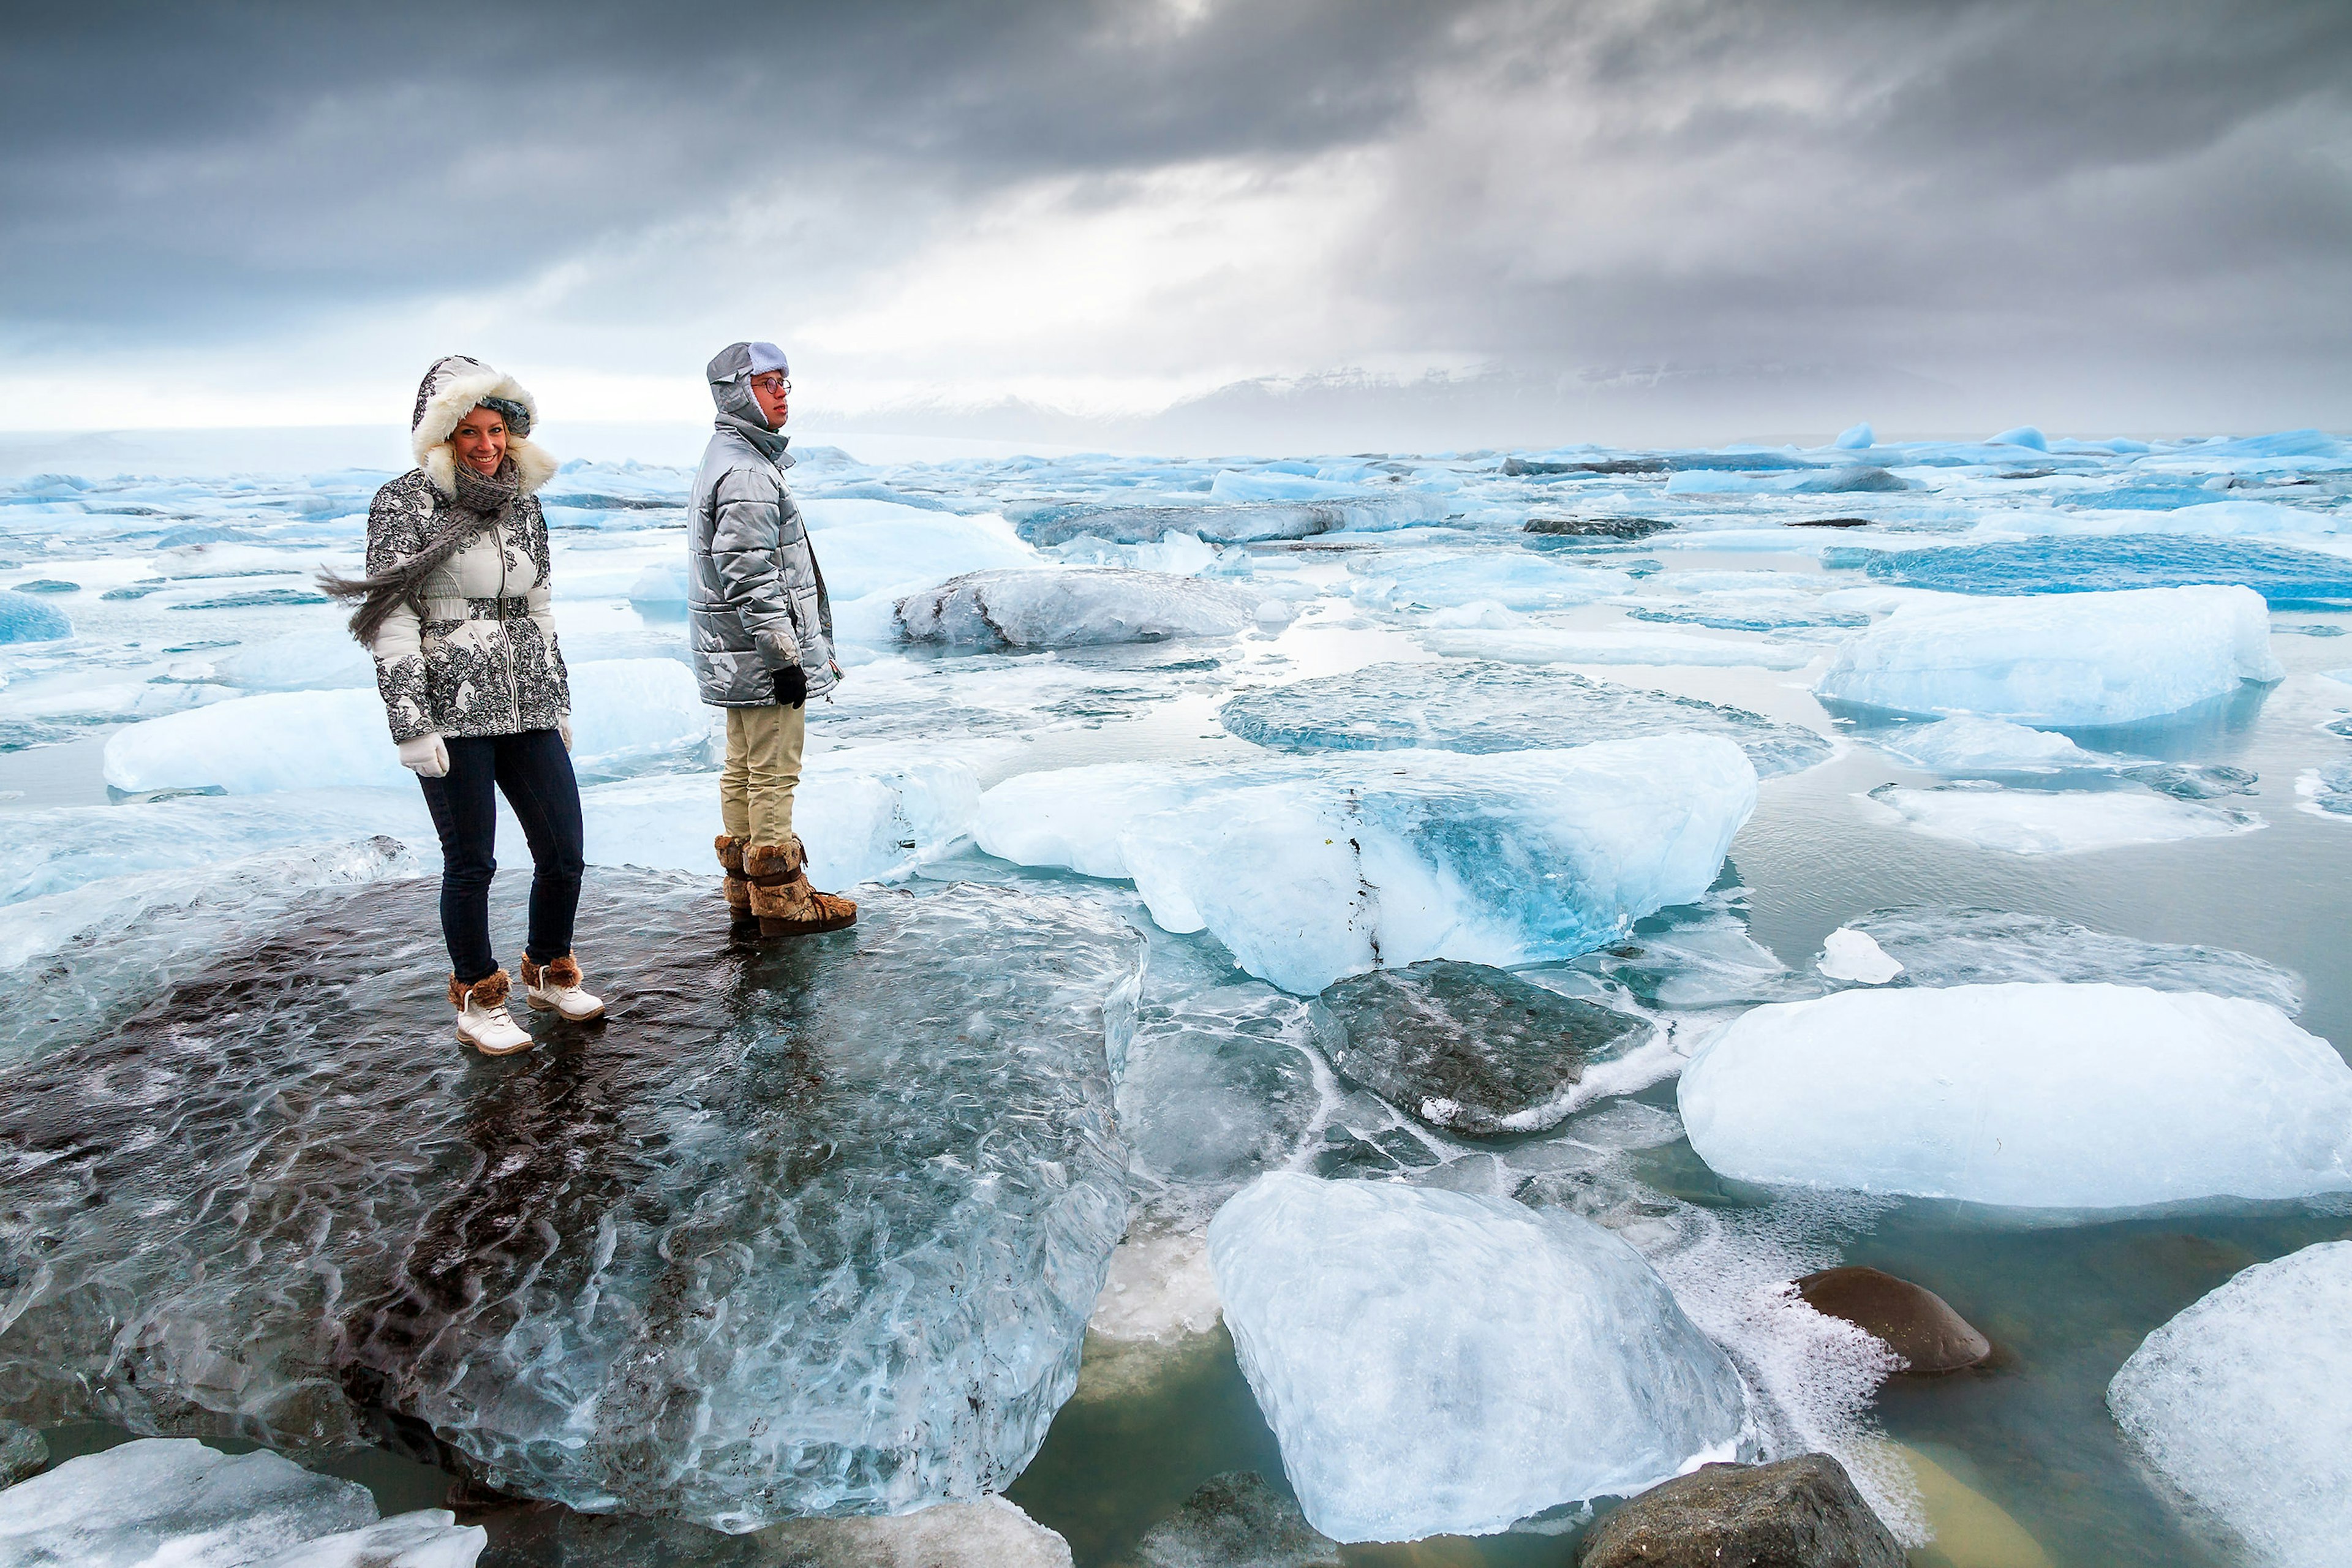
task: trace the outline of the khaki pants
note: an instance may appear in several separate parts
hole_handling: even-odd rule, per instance
[[[773,705],[727,708],[727,745],[720,782],[722,818],[726,833],[756,846],[781,846],[792,837],[792,797],[801,777],[805,731],[805,709]]]

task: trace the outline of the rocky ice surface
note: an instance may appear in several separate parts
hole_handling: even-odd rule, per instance
[[[2201,586],[2096,594],[1914,601],[1845,645],[1814,689],[1824,700],[1909,713],[1966,713],[2041,725],[2111,727],[2165,715],[2237,690],[2242,681],[2277,681],[2284,672],[2270,653],[2268,616],[2261,596],[2243,587]]]
[[[1717,1172],[1746,1182],[1844,1188],[2056,1210],[2111,1209],[2212,1198],[2282,1199],[2352,1190],[2352,1068],[2336,1050],[2263,1002],[2099,983],[2016,983],[1850,991],[1819,1000],[1767,1005],[1747,1014],[1696,1053],[1680,1078],[1678,1100],[1692,1148]]]
[[[488,1540],[479,1527],[457,1525],[446,1510],[419,1510],[383,1520],[365,1487],[316,1474],[267,1450],[233,1458],[193,1439],[147,1438],[77,1458],[0,1492],[0,1563],[66,1568],[472,1568]]]
[[[1747,1421],[1743,1385],[1727,1358],[1689,1321],[1640,1253],[1604,1228],[1563,1212],[1539,1212],[1507,1199],[1380,1183],[1324,1181],[1293,1172],[1264,1176],[1222,1208],[1208,1235],[1218,1286],[1244,1371],[1281,1445],[1285,1469],[1310,1524],[1339,1542],[1406,1541],[1438,1532],[1481,1534],[1585,1498],[1636,1492],[1703,1459],[1732,1457]]]
[[[1265,618],[1278,624],[1289,618],[1288,611],[1276,604],[1261,618],[1261,599],[1233,585],[1171,574],[1111,567],[971,573],[898,602],[896,617],[908,641],[973,648],[1042,648],[1235,636]]]
[[[1346,675],[1318,678],[1243,692],[1225,702],[1219,718],[1226,731],[1255,744],[1286,752],[1423,748],[1481,753],[1551,748],[1674,732],[1715,733],[1740,745],[1762,778],[1799,771],[1828,758],[1833,747],[1817,731],[1770,721],[1737,708],[1552,672],[1490,663],[1431,661],[1373,664]]]
[[[2319,1244],[2244,1270],[2149,1334],[2114,1376],[2106,1399],[2117,1423],[2159,1474],[2241,1539],[2255,1562],[2278,1568],[2320,1568],[2340,1562],[2352,1529],[2352,1403],[2343,1396],[2352,1381],[2352,1241]]]
[[[29,1238],[0,1277],[12,1322],[0,1358],[14,1408],[52,1421],[99,1416],[141,1431],[239,1435],[295,1453],[384,1441],[521,1495],[741,1529],[793,1514],[896,1511],[998,1489],[1021,1470],[1075,1383],[1079,1340],[1127,1214],[1125,1152],[1114,1132],[1106,1042],[1125,1043],[1141,951],[1123,921],[1092,906],[980,886],[868,900],[854,931],[783,949],[734,950],[707,881],[605,872],[593,884],[578,949],[621,1004],[604,1029],[493,1065],[450,1048],[429,882],[388,883],[317,905],[119,1030],[0,1078],[0,1136],[23,1163],[5,1193],[9,1230]],[[504,888],[499,920],[519,926],[518,887]]]
[[[1697,897],[1713,881],[1732,837],[1756,805],[1756,772],[1738,747],[1712,736],[1670,735],[1576,748],[1478,755],[1418,751],[1183,768],[1118,763],[1017,776],[982,796],[975,837],[984,850],[1017,863],[1133,879],[1155,921],[1169,931],[1211,931],[1246,970],[1296,993],[1314,993],[1346,973],[1443,956],[1504,965],[1572,955],[1608,942],[1643,914]]]

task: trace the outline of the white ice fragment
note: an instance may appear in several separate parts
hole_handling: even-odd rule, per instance
[[[2106,1400],[2118,1424],[2158,1471],[2244,1540],[2257,1563],[2275,1568],[2336,1568],[2352,1534],[2352,1241],[2333,1241],[2247,1268],[2149,1334],[2111,1381]]]
[[[2013,984],[1843,992],[1820,1000],[1763,1005],[1746,1015],[1699,1050],[1680,1078],[1678,1099],[1692,1147],[1717,1173],[1741,1181],[1849,1189],[2049,1209],[2108,1209],[2213,1197],[2289,1198],[2352,1188],[2352,1066],[2266,1003],[2101,984]]]
[[[1615,628],[1584,630],[1542,627],[1490,630],[1431,630],[1421,633],[1421,642],[1432,651],[1443,655],[1524,664],[1636,665],[1664,667],[1757,667],[1777,669],[1800,668],[1814,657],[1812,650],[1773,643],[1705,637],[1688,634]]]
[[[103,773],[108,784],[128,793],[210,787],[238,795],[316,787],[370,785],[414,788],[414,776],[402,767],[375,689],[278,691],[236,699],[130,725],[108,738]],[[711,710],[701,705],[690,671],[677,660],[656,658],[589,661],[571,666],[575,767],[593,770],[694,747],[709,734]]]
[[[2242,680],[2275,681],[2284,673],[2270,652],[2268,611],[2260,595],[2242,586],[2193,586],[2112,592],[1913,601],[1847,644],[1813,689],[1824,699],[1897,711],[1977,713],[2035,725],[2111,726],[2157,717],[2237,690]]]
[[[2063,854],[2231,835],[2260,830],[2267,825],[2260,816],[2211,802],[2187,800],[2143,787],[2062,792],[1990,787],[1981,784],[1923,789],[1886,784],[1858,798],[1894,819],[1932,837],[2019,855]]]
[[[1113,1252],[1105,1286],[1087,1325],[1089,1332],[1114,1341],[1166,1344],[1210,1333],[1221,1319],[1221,1306],[1202,1234],[1181,1233],[1132,1235]]]
[[[1923,770],[1944,773],[1994,772],[2011,773],[2107,768],[2121,764],[2122,759],[2085,750],[2063,735],[1994,719],[1962,715],[1928,723],[1908,725],[1859,736],[1879,750]]]
[[[2021,426],[2000,432],[1988,438],[1988,444],[2011,446],[2046,452],[2049,448],[2047,437],[2037,426]]]
[[[1265,618],[1260,610],[1268,604],[1276,621],[1288,619],[1288,607],[1253,592],[1202,578],[1112,566],[970,573],[898,601],[895,614],[903,637],[911,641],[976,648],[1057,647],[1237,635]]]
[[[1888,984],[1903,973],[1904,965],[1885,953],[1871,937],[1864,932],[1843,927],[1830,933],[1823,943],[1823,954],[1817,966],[1824,977],[1874,985]]]
[[[265,1450],[232,1458],[193,1439],[142,1438],[74,1458],[0,1493],[0,1560],[26,1564],[69,1564],[81,1568],[239,1568],[317,1538],[373,1525],[379,1513],[365,1487],[315,1474]]]
[[[1247,971],[1297,994],[1316,993],[1345,973],[1442,956],[1503,966],[1579,953],[1610,941],[1643,914],[1703,894],[1756,802],[1756,770],[1734,743],[1713,736],[1674,734],[1570,748],[1476,755],[1414,750],[1267,760],[1218,768],[1118,763],[1015,776],[983,795],[974,837],[982,848],[1007,859],[1134,879],[1156,922],[1168,931],[1213,931]]]
[[[1537,1211],[1508,1199],[1370,1181],[1324,1181],[1293,1172],[1260,1177],[1223,1208],[1208,1231],[1211,1259],[1243,1369],[1280,1445],[1286,1471],[1311,1523],[1340,1542],[1409,1541],[1437,1533],[1489,1534],[1541,1510],[1601,1495],[1631,1495],[1708,1458],[1729,1458],[1745,1424],[1745,1394],[1729,1360],[1689,1321],[1642,1256],[1612,1233],[1563,1210]]]

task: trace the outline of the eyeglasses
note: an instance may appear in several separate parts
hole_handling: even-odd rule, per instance
[[[752,378],[751,384],[755,388],[771,395],[788,395],[791,390],[791,383],[788,378],[779,375],[766,375]]]

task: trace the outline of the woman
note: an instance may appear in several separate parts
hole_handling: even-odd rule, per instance
[[[330,593],[359,602],[350,629],[372,651],[400,762],[419,775],[444,855],[439,915],[453,966],[448,989],[459,1038],[485,1055],[509,1055],[533,1043],[508,1010],[510,979],[495,959],[488,921],[498,791],[503,792],[523,827],[534,861],[527,940],[520,966],[530,1005],[578,1023],[602,1017],[604,1004],[583,989],[571,942],[584,861],[579,792],[571,765],[568,680],[551,621],[550,539],[535,492],[556,472],[557,462],[528,440],[536,405],[513,379],[469,357],[446,356],[427,370],[412,415],[412,448],[419,467],[379,489],[370,508],[365,577],[321,579]]]

